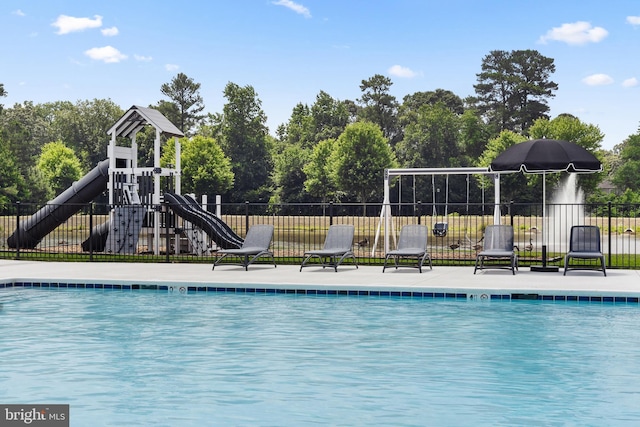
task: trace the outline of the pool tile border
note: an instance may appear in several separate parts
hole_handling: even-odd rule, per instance
[[[339,289],[324,288],[320,289],[264,287],[225,286],[215,285],[210,286],[179,284],[175,285],[136,283],[127,284],[107,283],[42,282],[34,281],[16,281],[0,283],[0,289],[13,288],[84,289],[123,291],[152,291],[174,293],[218,293],[263,294],[285,294],[327,296],[387,297],[434,299],[470,300],[532,300],[562,302],[574,302],[636,304],[640,304],[640,297],[619,295],[561,295],[537,293],[496,293],[477,291],[466,292],[387,290]]]

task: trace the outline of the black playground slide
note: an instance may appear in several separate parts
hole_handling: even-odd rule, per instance
[[[243,243],[243,239],[236,234],[227,224],[211,213],[202,209],[195,199],[189,196],[180,195],[170,192],[165,192],[164,197],[165,201],[169,203],[170,208],[179,216],[205,231],[214,242],[220,247],[224,249],[231,249],[240,248]]]
[[[47,204],[25,221],[21,222],[19,227],[7,240],[8,248],[17,248],[19,243],[20,248],[31,249],[35,248],[46,235],[68,219],[105,190],[108,182],[109,159],[101,162],[81,179],[75,182],[66,190]]]

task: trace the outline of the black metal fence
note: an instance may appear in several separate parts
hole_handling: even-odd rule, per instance
[[[212,238],[177,215],[165,204],[155,206],[150,204],[134,207],[141,212],[139,216],[127,213],[133,206],[123,206],[117,210],[105,204],[92,203],[73,206],[74,214],[67,218],[58,216],[56,206],[40,206],[24,203],[0,206],[0,258],[79,261],[190,262],[213,262],[218,248]],[[275,229],[272,249],[279,263],[300,263],[305,251],[321,248],[330,224],[351,224],[355,226],[354,250],[360,264],[381,265],[385,252],[385,233],[390,250],[393,246],[403,224],[426,224],[431,230],[428,243],[434,265],[471,265],[482,246],[483,229],[494,222],[494,204],[447,204],[447,216],[436,214],[445,212],[445,204],[402,203],[389,206],[391,214],[388,227],[382,215],[383,204],[244,204],[207,205],[204,210],[212,212],[220,211],[220,218],[242,238],[251,225],[261,223],[273,224]],[[547,216],[543,221],[541,204],[510,204],[500,205],[500,223],[513,225],[515,233],[515,248],[519,253],[520,264],[525,266],[541,262],[543,243],[547,246],[548,264],[561,265],[568,247],[569,231],[572,225],[597,225],[601,229],[602,247],[609,267],[639,269],[636,231],[640,231],[640,206],[616,204],[547,204]]]

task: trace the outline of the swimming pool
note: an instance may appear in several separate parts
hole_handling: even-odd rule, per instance
[[[538,425],[635,425],[640,418],[640,309],[638,305],[566,302],[438,300],[434,299],[332,296],[207,294],[171,295],[165,292],[15,288],[0,291],[0,384],[0,403],[70,403],[72,426],[335,425],[453,426]]]

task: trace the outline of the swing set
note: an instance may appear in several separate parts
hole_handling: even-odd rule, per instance
[[[414,187],[413,194],[415,200],[415,176],[420,175],[431,175],[432,184],[433,214],[432,234],[436,237],[445,237],[450,228],[447,220],[449,200],[449,175],[467,175],[466,206],[467,222],[469,219],[469,197],[470,175],[492,175],[494,179],[494,224],[500,224],[501,220],[500,211],[500,174],[491,171],[487,168],[473,167],[461,167],[459,168],[415,168],[385,169],[384,180],[384,199],[379,222],[372,251],[373,257],[378,240],[382,223],[384,222],[384,250],[386,254],[389,250],[389,233],[392,219],[390,197],[390,180],[394,177],[400,177],[411,174],[414,178]],[[437,221],[437,193],[440,191],[435,188],[435,175],[442,175],[446,176],[445,189],[444,220]],[[484,182],[483,184],[483,203],[484,205]],[[395,232],[393,236],[395,242]]]

